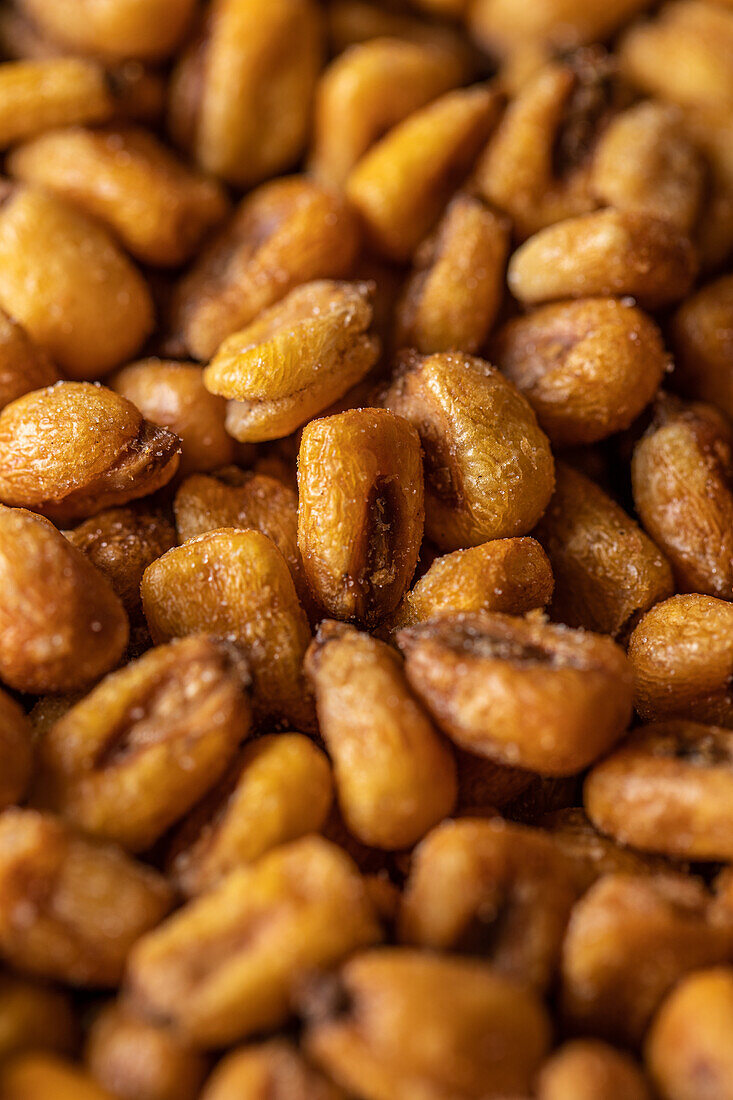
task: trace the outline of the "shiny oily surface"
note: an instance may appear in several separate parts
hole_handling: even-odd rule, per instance
[[[723,0],[0,0],[0,1011],[0,1100],[733,1100],[733,98],[733,2]]]

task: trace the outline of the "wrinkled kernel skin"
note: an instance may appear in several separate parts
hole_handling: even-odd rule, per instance
[[[275,1039],[245,1046],[231,1051],[220,1061],[207,1081],[199,1100],[241,1100],[245,1097],[255,1100],[335,1100],[349,1100],[344,1092],[309,1065],[295,1046],[288,1039]]]
[[[446,613],[398,633],[396,640],[405,657],[406,678],[439,727],[461,747],[504,764],[523,767],[549,777],[576,774],[612,746],[626,728],[632,709],[632,674],[622,650],[608,638],[535,620],[484,612]]]
[[[66,993],[45,984],[4,973],[0,977],[0,1058],[4,1064],[12,1055],[29,1050],[46,1050],[61,1053],[71,1053],[76,1044],[78,1026],[70,998]]]
[[[662,394],[657,401],[654,420],[634,450],[631,467],[634,502],[644,528],[672,563],[677,589],[731,599],[733,595],[733,436],[729,422],[712,405],[688,404]]]
[[[310,739],[300,733],[279,733],[261,737],[245,746],[217,787],[187,816],[173,835],[168,860],[168,873],[184,895],[191,896],[205,892],[238,866],[251,863],[269,850],[312,832],[319,832],[327,819],[333,796],[333,779],[328,758]]]
[[[196,1100],[207,1070],[206,1059],[177,1038],[174,1033],[140,1020],[121,1003],[110,1001],[97,1015],[91,1025],[85,1046],[84,1061],[93,1078],[120,1100]]]
[[[175,497],[174,510],[179,539],[181,543],[202,534],[221,528],[256,529],[271,538],[286,560],[302,605],[310,614],[314,601],[306,579],[297,543],[298,494],[290,486],[267,474],[227,467],[206,475],[193,475],[184,481]]]
[[[463,818],[442,823],[424,838],[414,852],[403,896],[398,927],[400,941],[435,951],[458,951],[478,956],[491,964],[495,972],[545,992],[557,972],[564,932],[573,905],[585,885],[573,861],[565,856],[547,833],[498,819],[486,820]]]
[[[382,400],[386,407],[410,421],[418,431],[425,458],[426,534],[443,552],[475,546],[492,539],[528,534],[547,506],[554,487],[554,466],[549,444],[525,398],[497,370],[482,360],[457,353],[423,357],[407,354]]]
[[[66,201],[33,187],[17,186],[0,209],[0,306],[20,323],[69,378],[96,379],[135,354],[153,327],[153,306],[148,286],[105,229]]]
[[[713,404],[729,417],[733,418],[733,300],[733,275],[727,275],[705,285],[680,305],[671,323],[671,341],[675,356],[675,370],[672,382],[675,390],[688,398]]]
[[[634,670],[634,702],[637,713],[645,721],[657,721],[672,718],[681,718],[733,728],[733,695],[730,688],[733,675],[733,606],[730,602],[699,594],[676,595],[657,605],[640,620],[629,640],[628,656]]]
[[[391,631],[418,624],[443,611],[493,611],[517,615],[546,606],[552,596],[553,574],[545,552],[535,539],[525,537],[499,539],[437,558],[407,593],[385,625]]]
[[[579,301],[551,304],[508,322],[495,336],[491,346],[492,360],[527,398],[554,447],[565,447],[596,442],[628,427],[655,396],[669,363],[659,329],[643,312],[630,304],[604,298],[587,298]]]
[[[52,385],[59,380],[58,372],[44,351],[33,342],[21,326],[0,309],[0,410],[18,398],[31,391]]]
[[[0,508],[0,512],[0,587],[4,595],[0,607],[0,677],[4,683],[20,691],[40,693],[72,692],[89,686],[116,665],[127,647],[129,627],[124,608],[106,578],[45,519],[22,509]]]
[[[20,8],[36,22],[41,30],[73,52],[87,53],[126,60],[130,58],[155,60],[165,57],[178,45],[189,23],[196,0],[117,0],[92,6],[80,5],[77,0],[20,0]]]
[[[205,18],[199,39],[182,55],[171,80],[169,127],[174,140],[191,155],[199,167],[239,187],[250,187],[294,165],[302,151],[309,130],[311,101],[322,58],[322,16],[316,0],[217,0]]]
[[[159,923],[172,906],[172,890],[157,872],[131,860],[116,847],[99,844],[76,833],[59,818],[13,807],[0,814],[0,954],[19,970],[84,988],[100,988],[119,985],[128,950],[142,934]]]
[[[729,965],[699,971],[684,978],[664,1001],[651,1026],[645,1042],[645,1059],[648,1071],[662,1100],[700,1100],[701,1094],[728,1100],[733,1096],[733,1052],[729,1041],[733,1024],[733,970]]]
[[[338,804],[349,831],[362,843],[387,850],[409,847],[452,810],[456,796],[455,766],[451,752],[409,691],[398,656],[390,646],[345,624],[324,622],[306,656],[306,672],[314,688],[321,732],[332,759]]]
[[[549,557],[555,580],[554,596],[549,610],[552,619],[572,627],[583,628],[623,639],[650,606],[670,596],[674,590],[671,567],[662,553],[620,506],[590,479],[563,462],[556,464],[556,489],[549,506],[534,533]]]
[[[484,85],[449,92],[396,125],[361,158],[349,175],[346,186],[347,195],[362,218],[368,243],[382,257],[400,263],[410,260],[419,244],[435,225],[455,188],[467,174],[488,136],[500,109],[500,94]]]
[[[728,960],[733,944],[733,926],[729,918],[718,921],[714,915],[712,897],[700,881],[689,876],[666,874],[650,875],[611,874],[601,877],[574,906],[564,944],[560,998],[564,1021],[573,1032],[597,1036],[623,1046],[638,1046],[657,1008],[674,984],[689,971]]]
[[[292,289],[313,279],[347,277],[355,260],[359,244],[359,227],[356,215],[339,193],[324,187],[304,176],[294,176],[267,182],[246,197],[214,240],[206,247],[179,283],[174,299],[171,322],[174,334],[179,335],[194,359],[209,360],[226,337],[254,321],[258,314],[282,299]]]
[[[396,347],[413,347],[423,355],[452,350],[474,353],[482,347],[502,303],[504,271],[509,246],[508,223],[477,198],[467,194],[458,194],[450,203],[433,236],[425,240],[416,253],[413,273],[408,281],[397,311]]]
[[[152,358],[131,364],[116,372],[109,380],[110,388],[134,404],[146,420],[170,431],[179,438],[182,450],[178,472],[179,481],[193,473],[208,471],[235,462],[237,445],[225,429],[226,403],[205,387],[201,368],[193,364]]]
[[[131,619],[139,620],[141,616],[140,582],[147,566],[160,557],[177,542],[176,531],[172,523],[161,513],[149,511],[143,505],[135,508],[114,508],[103,511],[64,533],[69,542],[84,554],[89,560],[109,581]]]
[[[510,292],[524,304],[533,304],[561,299],[614,295],[620,297],[633,296],[643,308],[655,309],[675,302],[687,295],[697,271],[697,260],[689,239],[669,223],[640,214],[607,209],[561,221],[536,233],[514,253],[509,263],[507,278]]]
[[[417,563],[424,526],[423,482],[420,443],[416,430],[403,418],[383,409],[356,409],[310,422],[303,431],[298,460],[299,511],[298,516],[298,545],[309,585],[320,605],[332,616],[371,625],[395,609],[411,580]]]
[[[193,256],[209,232],[224,219],[230,207],[220,184],[188,168],[168,151],[150,132],[138,127],[117,127],[93,131],[80,128],[53,130],[14,150],[8,160],[8,174],[28,184],[44,187],[78,205],[90,215],[99,218],[139,261],[157,266],[178,266]]]
[[[167,483],[176,472],[179,462],[180,443],[176,435],[145,420],[132,402],[97,384],[59,381],[56,385],[21,396],[0,412],[0,500],[6,504],[27,507],[59,523],[67,523],[151,493]]]
[[[733,796],[733,731],[690,721],[671,719],[639,728],[617,749],[589,773],[584,786],[584,803],[589,817],[597,827],[623,844],[631,844],[639,849],[691,860],[730,860],[733,854],[731,800]]]
[[[188,904],[136,944],[128,964],[127,989],[135,1005],[151,1018],[174,1025],[176,1031],[195,1046],[217,1048],[263,1030],[276,1028],[288,1020],[292,992],[303,977],[314,970],[331,967],[356,949],[376,943],[382,936],[361,876],[343,851],[320,837],[310,836],[273,850],[251,866],[235,870],[214,889]]]
[[[141,586],[144,612],[155,643],[207,631],[237,642],[248,659],[253,680],[253,709],[257,722],[269,717],[286,719],[299,728],[313,728],[313,706],[303,678],[302,661],[311,636],[307,618],[299,602],[286,561],[273,541],[259,531],[225,528],[199,536],[170,550],[146,569]]]
[[[108,121],[114,112],[115,104],[104,69],[95,61],[72,57],[47,57],[11,62],[4,62],[0,68],[0,148],[31,138],[57,126]]]
[[[247,691],[249,676],[245,662],[234,646],[200,635],[157,647],[110,676],[60,718],[39,741],[34,803],[56,811],[88,834],[118,843],[132,852],[146,850],[220,779],[228,763],[249,732],[251,716]]]
[[[31,777],[33,762],[32,742],[33,738],[33,729],[23,710],[10,695],[0,689],[0,810],[23,801]]]
[[[310,169],[318,180],[336,187],[343,186],[354,166],[374,143],[394,126],[461,82],[464,66],[456,53],[429,43],[412,42],[396,37],[377,37],[362,44],[355,44],[336,57],[322,73],[317,86],[314,112],[314,129],[310,159]]]
[[[367,333],[372,317],[372,284],[317,280],[295,288],[281,301],[259,315],[253,323],[228,337],[205,369],[203,378],[208,391],[229,398],[226,429],[239,441],[252,443],[285,437],[341,398],[367,374],[377,359],[381,347],[377,338]]]
[[[343,1013],[314,1019],[304,1034],[305,1050],[336,1082],[370,1100],[413,1100],[417,1095],[437,1100],[478,1100],[528,1092],[533,1075],[548,1051],[551,1031],[544,1007],[533,992],[499,975],[483,962],[401,948],[383,948],[357,954],[344,965],[339,976],[348,1008]]]
[[[115,1100],[113,1094],[102,1088],[76,1064],[51,1054],[34,1051],[20,1054],[6,1062],[0,1070],[0,1091],[6,1096],[26,1100],[38,1100],[52,1096],[56,1100]]]
[[[650,1088],[639,1066],[630,1056],[599,1040],[585,1039],[567,1041],[551,1056],[541,1069],[537,1081],[537,1100],[621,1100],[652,1100]]]

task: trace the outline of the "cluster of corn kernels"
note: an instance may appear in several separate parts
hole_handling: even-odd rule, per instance
[[[0,832],[0,1100],[733,1100],[733,2],[718,0],[8,0],[0,6]]]

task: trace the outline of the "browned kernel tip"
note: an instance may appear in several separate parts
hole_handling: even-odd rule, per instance
[[[181,456],[177,480],[181,480],[190,474],[212,470],[237,460],[237,445],[225,428],[226,403],[205,388],[202,368],[189,363],[151,358],[127,365],[109,379],[110,388],[134,404],[146,420],[170,431],[180,440]]]
[[[606,637],[531,620],[483,612],[441,615],[398,633],[397,642],[405,655],[407,680],[442,729],[463,748],[487,756],[501,763],[527,768],[545,775],[569,775],[580,771],[609,748],[624,731],[631,714],[632,675],[622,650]]]

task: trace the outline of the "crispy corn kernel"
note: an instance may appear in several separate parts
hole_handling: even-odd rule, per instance
[[[624,653],[609,638],[543,622],[484,612],[446,613],[397,634],[397,641],[406,658],[405,671],[410,684],[438,724],[461,747],[504,764],[523,767],[547,776],[577,773],[609,749],[624,731],[631,714],[632,674]]]
[[[0,813],[0,954],[20,970],[88,988],[118,985],[129,949],[142,934],[157,924],[171,907],[173,894],[163,878],[152,869],[132,861],[118,849],[87,839],[56,818],[29,810],[13,808]]]
[[[528,534],[547,506],[554,486],[554,466],[549,444],[525,398],[500,373],[484,361],[461,354],[442,354],[426,357],[412,354],[405,356],[383,400],[387,407],[413,424],[418,431],[425,455],[426,534],[442,550],[449,551],[477,545],[492,539]]]
[[[322,828],[330,811],[333,794],[333,783],[330,765],[326,755],[303,734],[286,732],[264,736],[248,744],[237,757],[220,783],[187,817],[173,835],[168,862],[169,874],[183,893],[190,896],[202,893],[216,885],[229,872],[254,861],[271,849]]]
[[[137,943],[128,965],[128,989],[136,1004],[152,1017],[172,1024],[180,1034],[197,1046],[217,1047],[286,1022],[290,1013],[290,1000],[296,985],[310,970],[336,965],[345,955],[379,940],[381,933],[366,894],[364,883],[346,854],[320,837],[308,837],[273,850],[251,866],[233,871],[219,886],[191,902]]]
[[[172,326],[195,358],[208,360],[226,337],[254,321],[261,311],[273,305],[298,285],[320,278],[338,278],[349,274],[359,245],[358,221],[341,195],[322,186],[302,175],[270,181],[247,196],[235,211],[230,221],[198,258],[179,285],[173,307]]]
[[[100,385],[77,382],[63,382],[22,396],[0,411],[0,499],[5,504],[27,507],[63,524],[151,493],[167,483],[178,469],[180,444],[176,435],[145,420],[133,403]]]
[[[35,803],[56,811],[88,834],[116,842],[132,851],[145,850],[219,781],[227,765],[250,729],[250,708],[246,691],[250,677],[240,653],[231,645],[200,635],[159,647],[111,675],[61,717],[40,740]]]
[[[298,544],[308,582],[319,602],[330,615],[371,624],[395,609],[412,578],[418,557],[424,520],[422,466],[418,434],[405,419],[383,409],[358,409],[310,422],[303,432],[298,462],[299,501]]]
[[[136,353],[154,325],[152,301],[146,282],[99,223],[58,197],[33,187],[17,186],[0,207],[0,304],[51,357],[64,373],[72,378],[96,379]]]
[[[0,609],[0,676],[5,683],[21,691],[55,693],[72,692],[88,686],[116,665],[126,648],[129,632],[128,620],[122,605],[106,578],[45,519],[28,511],[0,506],[0,586],[4,595]]]
[[[456,187],[468,173],[487,138],[499,110],[499,94],[483,85],[449,92],[410,116],[394,127],[363,156],[350,173],[346,186],[347,194],[364,221],[368,242],[382,255],[399,263],[409,260],[420,242],[433,228]]]
[[[219,0],[210,10],[199,37],[183,55],[173,75],[170,102],[170,128],[175,141],[188,151],[202,168],[240,187],[249,187],[294,165],[303,149],[310,119],[310,105],[322,55],[321,11],[314,0]]]
[[[51,131],[14,150],[8,161],[9,174],[29,184],[46,188],[75,204],[92,216],[99,218],[134,256],[142,262],[162,266],[178,266],[194,254],[212,228],[223,220],[228,210],[227,199],[221,186],[191,169],[177,159],[150,133],[142,128],[126,126],[91,131],[80,128]]]
[[[306,670],[314,688],[321,731],[333,761],[336,790],[340,809],[348,828],[357,839],[376,848],[397,849],[410,846],[451,810],[456,796],[455,768],[450,751],[410,693],[397,655],[391,647],[343,623],[324,622],[306,656]]]
[[[261,313],[252,324],[226,338],[204,372],[204,383],[210,392],[231,399],[227,414],[227,429],[242,442],[258,442],[287,436],[341,397],[371,369],[379,353],[379,340],[367,333],[372,317],[369,284],[320,280],[297,287],[280,302]]]
[[[192,539],[180,547],[173,548],[146,569],[141,586],[144,611],[155,642],[207,631],[226,637],[240,645],[248,659],[253,679],[253,708],[258,721],[268,716],[287,718],[296,725],[312,726],[312,704],[302,674],[302,660],[310,640],[308,622],[297,597],[287,563],[273,541],[258,531],[224,528]]]

